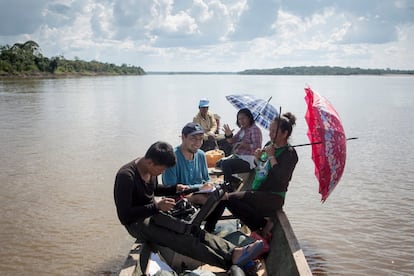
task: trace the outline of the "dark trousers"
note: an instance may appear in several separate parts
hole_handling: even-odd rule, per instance
[[[234,216],[238,218],[253,231],[259,230],[265,226],[267,221],[266,221],[265,217],[271,217],[275,216],[278,209],[281,209],[284,203],[284,198],[278,195],[273,194],[269,192],[255,191],[244,191],[229,193],[227,200],[222,200],[208,217],[204,229],[209,232],[213,232],[216,224],[218,220],[222,215],[226,207]]]
[[[159,245],[167,247],[178,253],[211,265],[227,269],[232,265],[232,254],[235,247],[233,244],[219,237],[202,230],[195,235],[191,234],[180,234],[159,226],[155,225],[148,218],[143,221],[139,221],[126,226],[126,228],[130,235],[140,240],[147,241]]]
[[[225,182],[231,182],[231,178],[232,174],[250,172],[250,164],[247,162],[239,158],[235,157],[236,158],[231,158],[225,159],[220,162],[220,166],[223,172]]]
[[[219,149],[224,151],[225,155],[225,156],[229,156],[232,152],[232,145],[228,143],[226,139],[224,137],[222,138],[217,138],[217,145],[215,140],[212,140],[208,139],[204,140],[202,145],[201,148],[204,152],[206,152],[210,150],[214,150],[218,146]]]

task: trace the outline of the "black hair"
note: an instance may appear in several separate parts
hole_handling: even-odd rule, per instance
[[[151,145],[149,149],[147,151],[145,155],[146,160],[147,159],[151,159],[155,165],[162,166],[171,167],[175,165],[176,163],[176,159],[173,148],[169,143],[158,141]]]
[[[279,129],[284,132],[284,131],[288,131],[287,139],[291,135],[293,126],[296,124],[296,118],[292,113],[288,112],[286,113],[285,113],[281,116],[274,119],[278,124]]]
[[[240,126],[240,125],[238,121],[238,118],[239,114],[243,114],[248,117],[249,121],[249,125],[252,125],[254,122],[253,114],[251,112],[248,108],[243,108],[238,111],[237,116],[236,123],[239,128]]]

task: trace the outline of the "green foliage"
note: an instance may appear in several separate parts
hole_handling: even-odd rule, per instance
[[[316,66],[304,66],[300,67],[288,67],[268,69],[251,69],[240,72],[238,74],[249,75],[374,75],[397,74],[414,74],[414,70],[402,70],[380,69],[366,69],[346,67]]]
[[[144,75],[145,71],[141,67],[122,65],[121,67],[114,64],[104,63],[96,61],[83,61],[75,57],[75,60],[67,60],[62,56],[49,58],[45,57],[41,54],[39,45],[35,42],[30,40],[22,44],[20,43],[16,43],[12,46],[7,45],[3,46],[0,46],[0,75],[36,75],[43,74],[66,75]]]

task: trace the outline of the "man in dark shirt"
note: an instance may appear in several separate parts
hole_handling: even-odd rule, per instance
[[[155,178],[167,168],[174,166],[176,161],[172,146],[164,142],[155,142],[148,150],[143,158],[138,158],[121,167],[116,176],[114,190],[114,197],[119,220],[133,237],[169,248],[183,255],[188,256],[208,264],[228,269],[233,264],[242,266],[260,254],[263,243],[259,241],[244,247],[236,247],[224,239],[201,230],[197,235],[189,234],[180,234],[163,227],[155,225],[150,218],[161,211],[169,211],[174,207],[175,203],[174,199],[166,197],[156,201],[153,196],[172,195],[188,187],[180,184],[166,187],[156,184]]]

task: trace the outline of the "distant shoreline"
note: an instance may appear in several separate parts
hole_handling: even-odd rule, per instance
[[[236,72],[147,72],[146,75],[246,75],[253,76],[251,75],[273,76],[359,76],[357,75],[364,76],[394,76],[398,75],[405,76],[414,76],[414,73],[395,73],[373,74],[243,74]]]
[[[414,76],[414,70],[375,69],[369,69],[322,66],[312,66],[308,67],[289,67],[269,69],[250,69],[238,72],[211,72],[189,71],[151,71],[140,74],[134,74],[130,73],[126,74],[121,74],[105,72],[98,73],[85,71],[86,72],[63,72],[56,74],[57,73],[39,72],[23,72],[11,74],[0,72],[0,79],[9,78],[70,78],[85,77],[108,76],[134,76],[157,75],[260,75],[295,76],[353,76],[364,75],[387,76],[394,76],[398,75],[405,76]]]
[[[383,69],[367,69],[346,67],[328,66],[302,66],[298,67],[289,67],[266,69],[248,69],[243,71],[237,72],[224,72],[220,71],[212,72],[186,71],[188,72],[179,71],[173,72],[148,71],[147,74],[152,75],[181,75],[185,74],[188,75],[192,74],[205,75],[287,75],[292,76],[296,75],[300,76],[307,75],[341,76],[354,75],[414,75],[414,70]]]
[[[72,78],[95,77],[135,76],[142,77],[146,75],[230,75],[253,76],[351,76],[381,76],[385,77],[390,76],[399,76],[414,77],[414,74],[407,73],[379,74],[317,74],[259,74],[245,74],[221,72],[149,72],[144,75],[133,75],[131,74],[127,75],[123,74],[61,74],[57,75],[51,74],[33,74],[11,75],[0,75],[0,79],[51,79]]]

